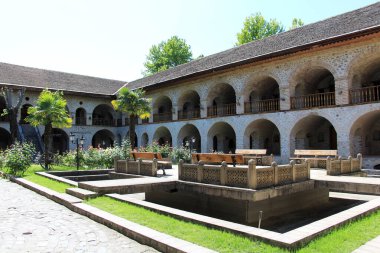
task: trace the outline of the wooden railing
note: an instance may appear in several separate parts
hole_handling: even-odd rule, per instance
[[[267,100],[261,100],[249,102],[246,102],[244,105],[244,112],[247,113],[255,113],[266,112],[279,111],[280,109],[279,103],[279,99],[269,99]]]
[[[166,113],[161,113],[153,114],[153,122],[158,122],[171,121],[172,119],[172,113],[170,112]]]
[[[77,117],[75,120],[75,125],[82,126],[86,126],[86,118],[84,117]]]
[[[326,93],[320,93],[301,96],[295,97],[291,97],[291,109],[300,109],[307,108],[322,107],[326,107],[335,105],[335,92],[330,92]]]
[[[200,118],[200,110],[198,109],[199,110],[183,111],[178,111],[178,119],[181,120],[191,119]]]
[[[234,103],[232,104],[228,104],[217,106],[212,106],[207,108],[207,116],[210,117],[225,116],[232,115],[236,115],[236,104]]]
[[[372,87],[368,87],[356,89],[351,89],[349,95],[350,93],[350,103],[353,104],[357,104],[373,102],[380,101],[380,86],[370,86]]]
[[[115,120],[111,119],[107,119],[93,118],[92,125],[103,126],[115,126]]]
[[[149,122],[149,118],[144,118],[146,119],[142,119],[142,124],[148,124]]]
[[[129,126],[131,122],[130,118],[125,118],[125,126]],[[135,125],[139,124],[138,123],[138,119],[136,118],[133,120],[135,121]]]

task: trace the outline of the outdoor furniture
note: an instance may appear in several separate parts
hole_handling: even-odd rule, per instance
[[[244,164],[244,160],[242,155],[236,154],[228,154],[208,153],[193,153],[192,156],[192,163],[194,164],[200,162],[198,161],[203,161],[204,163],[211,164],[221,163],[224,162],[228,164],[232,164],[235,168],[236,164]]]
[[[236,149],[235,153],[241,155],[243,155],[244,163],[244,164],[248,164],[248,162],[250,159],[254,159],[256,161],[256,165],[265,165],[270,166],[274,160],[273,156],[272,154],[268,156],[265,154],[267,154],[267,150],[265,149]]]
[[[300,150],[296,149],[294,153],[295,157],[289,158],[289,160],[294,160],[297,164],[301,163],[306,159],[308,159],[312,168],[322,168],[326,169],[326,163],[328,156],[332,159],[337,159],[338,155],[337,150]]]
[[[163,175],[166,175],[165,169],[172,169],[172,162],[170,161],[165,161],[162,156],[161,153],[151,152],[131,152],[130,155],[136,162],[139,158],[140,159],[144,162],[149,161],[153,161],[155,158],[157,161],[157,170],[161,170],[163,171]]]

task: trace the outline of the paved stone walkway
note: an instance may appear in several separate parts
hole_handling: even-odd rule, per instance
[[[379,236],[374,239],[368,242],[360,247],[351,253],[379,253],[380,251],[380,236]]]
[[[0,253],[17,252],[122,252],[156,252],[154,249],[140,244],[133,240],[85,217],[73,212],[62,206],[48,199],[18,185],[2,179],[0,179]]]

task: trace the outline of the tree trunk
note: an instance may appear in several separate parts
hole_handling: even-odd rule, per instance
[[[47,123],[49,124],[45,125],[44,140],[44,144],[45,148],[44,155],[45,159],[44,160],[45,166],[45,170],[48,170],[49,168],[50,160],[49,155],[51,150],[51,146],[52,140],[51,142],[52,136],[52,125],[51,123]]]
[[[136,116],[134,115],[130,115],[130,119],[129,132],[129,137],[132,151],[134,149],[136,145],[135,144],[136,140],[135,139],[135,128]]]
[[[17,113],[18,109],[12,109],[8,110],[8,113],[11,138],[11,143],[14,144],[18,139],[18,130]]]

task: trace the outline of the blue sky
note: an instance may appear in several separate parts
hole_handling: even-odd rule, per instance
[[[22,65],[114,79],[128,81],[140,78],[146,56],[151,46],[174,35],[181,37],[190,45],[195,57],[201,54],[208,55],[222,51],[232,47],[236,41],[236,33],[240,31],[245,17],[260,11],[266,19],[275,18],[289,28],[293,17],[301,18],[307,24],[311,23],[377,2],[369,0],[347,0],[343,1],[333,0],[304,1],[292,0],[283,1],[259,0],[135,0],[34,0],[0,0],[0,61]]]

